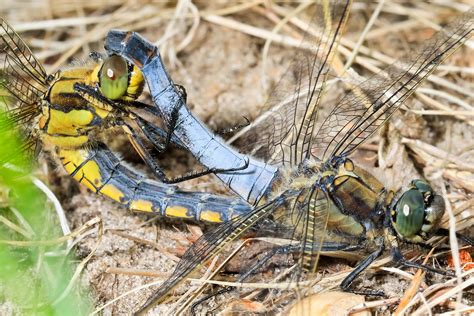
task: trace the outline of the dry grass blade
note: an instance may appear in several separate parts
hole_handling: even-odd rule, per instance
[[[68,241],[73,238],[80,237],[80,235],[85,233],[92,228],[97,225],[101,223],[101,219],[97,217],[92,219],[87,222],[81,227],[75,230],[68,235],[60,237],[55,239],[47,240],[36,240],[26,241],[4,240],[0,240],[0,244],[8,245],[18,247],[29,247],[46,246],[60,244]]]
[[[362,303],[364,304],[357,305],[348,310],[348,315],[351,315],[358,312],[376,308],[379,307],[391,306],[399,302],[399,298],[390,298],[392,299],[387,299],[379,300],[368,302]]]
[[[180,260],[176,255],[174,255],[165,249],[155,242],[150,241],[145,239],[133,236],[127,233],[122,232],[118,230],[115,230],[111,229],[107,231],[111,231],[112,233],[124,238],[131,240],[139,244],[145,245],[156,249],[167,256],[170,259],[176,262]]]
[[[157,281],[142,285],[138,287],[136,287],[128,291],[123,293],[104,304],[95,309],[90,315],[94,315],[98,314],[106,308],[121,300],[133,294],[141,291],[147,288],[158,285],[163,282],[162,281],[163,280]]]
[[[409,288],[405,292],[405,293],[401,299],[399,304],[394,314],[396,316],[400,315],[404,315],[404,314],[409,306],[410,301],[411,301],[418,291],[423,278],[426,272],[421,269],[418,269],[413,278]],[[423,262],[425,266],[430,257],[433,253],[435,249],[433,248],[427,256]]]
[[[152,277],[162,278],[163,279],[169,277],[169,274],[165,273],[153,272],[154,271],[145,270],[133,269],[129,268],[125,268],[109,267],[111,268],[107,268],[106,273],[115,274],[119,274],[139,276]]]
[[[474,279],[471,275],[474,271],[473,272],[464,274],[463,277],[467,277],[467,279],[461,283],[453,287],[446,291],[442,294],[431,299],[425,304],[421,305],[417,310],[412,313],[413,316],[423,315],[427,313],[429,309],[431,309],[438,305],[443,303],[450,298],[455,297],[464,290],[474,285]]]
[[[35,178],[32,179],[36,187],[37,187],[45,194],[47,198],[53,205],[61,227],[63,234],[66,235],[70,234],[71,232],[69,225],[66,218],[65,212],[60,202],[54,193],[50,190],[46,184],[39,179]],[[68,246],[71,246],[68,240]]]
[[[22,235],[23,236],[27,239],[31,239],[33,236],[32,234],[18,225],[12,222],[3,216],[0,216],[0,223],[1,223],[8,227],[12,230]]]

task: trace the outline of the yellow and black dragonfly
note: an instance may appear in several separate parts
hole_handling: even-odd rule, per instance
[[[351,286],[354,280],[377,258],[386,250],[390,250],[394,263],[444,273],[440,270],[406,260],[399,248],[405,244],[425,244],[431,236],[448,234],[438,226],[445,211],[445,201],[425,180],[415,179],[402,192],[393,192],[371,174],[357,165],[348,157],[367,139],[377,131],[415,90],[439,65],[471,36],[474,30],[474,9],[470,9],[457,20],[439,32],[412,56],[393,65],[364,82],[347,86],[349,91],[332,109],[328,116],[318,123],[319,108],[323,98],[331,61],[334,56],[342,30],[346,22],[351,1],[316,1],[316,12],[312,21],[318,21],[319,31],[312,46],[312,55],[303,52],[294,59],[292,69],[271,95],[266,113],[251,129],[258,139],[246,143],[255,144],[255,151],[264,160],[264,164],[248,166],[221,179],[240,196],[256,206],[251,211],[222,224],[199,239],[186,253],[171,276],[145,304],[139,312],[143,312],[162,301],[173,288],[190,274],[219,253],[234,240],[251,230],[266,237],[271,236],[288,240],[287,244],[273,247],[257,262],[240,275],[235,281],[241,282],[261,269],[272,256],[279,253],[293,254],[298,267],[292,277],[299,281],[305,272],[314,273],[317,268],[320,254],[324,252],[358,252],[365,255],[353,271],[340,283],[343,289],[364,294],[381,295],[377,290],[354,290]],[[106,41],[106,48],[110,54],[118,54],[140,68],[148,84],[154,102],[164,120],[170,122],[174,111],[179,113],[173,135],[208,168],[222,163],[231,168],[233,163],[239,163],[239,156],[214,136],[190,113],[165,70],[157,48],[134,32],[110,31]],[[458,236],[469,244],[474,242],[467,237]]]
[[[170,217],[192,219],[209,222],[222,222],[251,209],[247,203],[241,200],[197,192],[184,192],[170,184],[209,173],[233,170],[219,170],[215,168],[169,180],[155,161],[143,140],[147,139],[161,153],[170,143],[180,145],[179,141],[141,116],[138,110],[147,111],[153,115],[154,108],[137,101],[144,88],[144,79],[140,70],[117,55],[103,56],[97,53],[92,53],[87,63],[49,74],[45,70],[22,39],[4,19],[0,18],[0,89],[8,120],[0,123],[0,128],[4,129],[12,123],[22,127],[25,138],[25,149],[37,146],[47,147],[57,156],[64,168],[74,179],[96,193],[110,198],[134,211],[155,213]],[[145,159],[161,182],[149,179],[126,165],[99,139],[102,131],[116,127],[122,128],[141,157]],[[4,157],[2,164],[9,158]]]

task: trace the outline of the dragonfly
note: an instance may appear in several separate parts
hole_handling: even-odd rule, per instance
[[[170,143],[180,147],[180,141],[150,121],[156,114],[155,108],[137,101],[144,88],[145,81],[140,70],[117,55],[108,56],[93,52],[86,64],[61,70],[53,74],[48,74],[29,48],[9,23],[0,17],[0,94],[5,105],[6,119],[0,122],[0,131],[6,131],[12,123],[20,127],[24,136],[24,151],[38,152],[38,148],[47,148],[57,159],[69,175],[95,193],[110,198],[133,211],[159,214],[166,217],[191,219],[212,223],[225,221],[239,214],[248,212],[251,208],[245,201],[201,192],[188,192],[180,190],[174,183],[210,173],[239,170],[241,166],[225,170],[211,169],[170,179],[154,160],[146,141],[160,153],[165,152]],[[128,166],[111,151],[101,137],[104,131],[118,127],[124,132],[139,155],[149,163],[157,180],[151,179]],[[8,162],[8,155],[1,155],[1,164]],[[242,166],[246,168],[253,160],[243,162]]]
[[[277,85],[267,104],[267,111],[259,121],[249,128],[258,138],[256,152],[260,153],[263,164],[253,164],[239,171],[216,175],[234,192],[254,206],[250,212],[234,217],[204,235],[189,248],[170,276],[136,313],[143,314],[160,302],[191,273],[222,252],[232,242],[251,230],[291,241],[286,246],[277,245],[266,253],[266,260],[278,253],[293,253],[298,267],[293,277],[298,281],[304,273],[315,274],[321,253],[326,251],[361,252],[366,255],[340,284],[343,290],[372,295],[380,295],[380,291],[352,289],[353,282],[367,267],[386,251],[390,250],[393,261],[401,265],[442,273],[443,271],[405,259],[400,249],[403,244],[425,245],[431,236],[445,236],[448,232],[438,227],[445,210],[445,200],[423,179],[413,179],[405,190],[395,192],[385,187],[376,177],[353,162],[349,156],[365,141],[377,131],[435,69],[472,35],[474,27],[474,8],[469,10],[438,33],[410,58],[396,63],[365,81],[350,86],[347,93],[332,109],[327,117],[318,125],[317,120],[324,94],[330,67],[349,13],[350,1],[323,1],[317,2],[317,12],[313,18],[321,26],[311,53],[299,53],[295,59],[288,77]],[[206,167],[231,168],[241,163],[243,157],[205,127],[189,110],[166,71],[157,47],[135,32],[113,30],[107,35],[105,47],[109,54],[122,56],[141,70],[149,87],[154,103],[164,121],[172,125],[173,133],[192,154]],[[262,267],[265,260],[261,260],[241,274],[236,282],[241,282]],[[469,237],[458,235],[465,242],[474,244]],[[190,297],[195,300],[200,291]]]

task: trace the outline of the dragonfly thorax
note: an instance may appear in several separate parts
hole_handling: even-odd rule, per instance
[[[140,71],[135,67],[127,64],[121,57],[111,56],[102,61],[83,66],[71,68],[55,74],[42,106],[42,112],[38,125],[42,135],[42,140],[47,144],[62,148],[79,148],[91,142],[95,132],[114,125],[121,114],[119,109],[113,104],[126,103],[135,100],[142,93],[144,81]]]
[[[327,223],[326,229],[321,228],[321,233],[326,234],[331,240],[348,241],[368,238],[374,234],[372,230],[382,229],[384,214],[388,203],[383,185],[372,175],[363,169],[358,167],[348,158],[340,158],[331,163],[322,164],[314,160],[303,161],[293,172],[289,173],[290,179],[288,189],[285,194],[291,197],[287,199],[286,209],[306,211],[309,213],[305,215],[295,211],[292,220],[297,221],[300,217],[313,216],[315,222]],[[311,208],[317,205],[318,210],[312,215]]]
[[[288,174],[290,178],[291,187],[296,188],[311,187],[318,182],[321,177],[321,164],[313,159],[305,159],[295,168],[291,170]]]
[[[445,208],[444,201],[441,196],[435,194],[430,186],[424,180],[413,180],[407,190],[394,198],[378,179],[370,173],[354,164],[348,157],[336,157],[322,164],[309,160],[303,161],[290,175],[289,187],[293,192],[297,192],[298,198],[303,203],[309,203],[305,197],[315,191],[319,191],[319,197],[324,196],[328,204],[328,229],[334,231],[339,231],[345,235],[359,236],[365,234],[370,235],[372,230],[379,230],[389,223],[402,239],[420,242],[427,239],[431,233],[437,229]],[[341,220],[345,223],[345,229],[341,229]]]

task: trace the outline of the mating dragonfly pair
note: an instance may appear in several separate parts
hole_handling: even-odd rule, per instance
[[[305,272],[316,273],[320,254],[329,251],[362,252],[367,255],[341,283],[342,289],[355,291],[350,284],[387,248],[391,250],[394,261],[403,265],[441,272],[430,267],[405,260],[399,249],[401,243],[423,244],[433,235],[447,233],[438,227],[445,210],[444,200],[423,180],[413,180],[406,191],[393,193],[367,171],[354,164],[348,157],[355,149],[378,129],[432,71],[471,36],[474,26],[474,8],[469,11],[434,37],[414,58],[391,66],[367,81],[349,87],[349,91],[319,125],[317,120],[331,63],[349,13],[350,1],[323,1],[318,4],[313,20],[321,25],[310,55],[305,53],[296,56],[287,75],[294,85],[288,87],[283,79],[269,100],[266,115],[251,129],[260,139],[255,145],[261,160],[237,152],[208,130],[187,108],[185,92],[173,83],[164,68],[157,48],[137,34],[118,31],[109,31],[105,46],[108,55],[91,54],[90,64],[48,75],[26,45],[3,19],[0,47],[1,75],[0,84],[13,98],[7,100],[9,120],[24,127],[29,145],[39,144],[52,148],[68,173],[79,182],[98,194],[109,197],[132,210],[218,223],[217,227],[199,239],[185,254],[170,277],[138,312],[143,312],[161,301],[179,282],[219,253],[231,242],[250,230],[288,240],[288,244],[275,246],[237,279],[242,282],[278,253],[293,254],[298,266],[293,276],[298,282]],[[147,143],[162,153],[171,143],[193,154],[206,170],[175,179],[168,179],[154,159]],[[122,163],[99,138],[104,129],[122,128],[135,149],[160,181],[151,180]],[[212,172],[241,198],[232,198],[197,192],[183,192],[171,184]],[[151,106],[137,100],[147,82],[153,101]],[[162,118],[165,128],[161,129],[149,120],[149,116]],[[378,291],[360,290],[364,294],[380,295]]]

